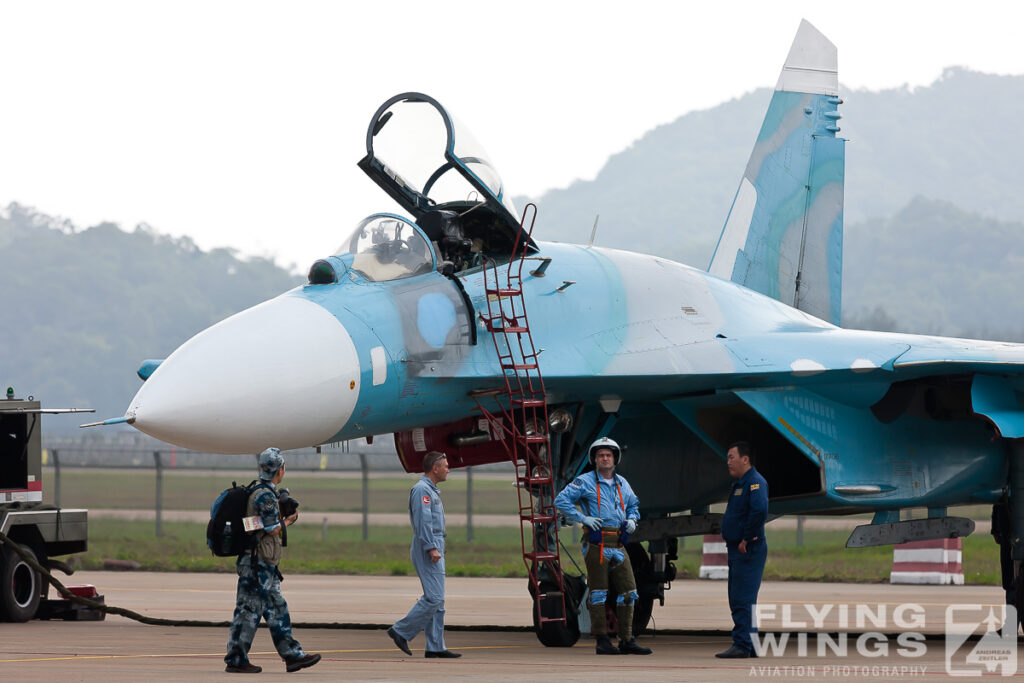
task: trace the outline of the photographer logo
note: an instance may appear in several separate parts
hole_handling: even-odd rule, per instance
[[[1017,610],[1011,605],[996,606],[973,604],[962,604],[947,606],[945,622],[945,670],[952,676],[977,676],[997,674],[1009,677],[1017,672],[1017,641],[1016,628],[999,630],[1003,623],[1017,625]],[[982,634],[976,641],[970,638],[979,630]]]

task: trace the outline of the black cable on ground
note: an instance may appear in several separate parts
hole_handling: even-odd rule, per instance
[[[62,597],[74,603],[109,614],[114,614],[149,625],[163,626],[208,627],[227,628],[231,625],[231,621],[178,620],[149,617],[127,609],[109,605],[74,595],[57,579],[31,555],[24,550],[4,533],[0,532],[0,543],[9,545],[14,552],[48,581]],[[346,622],[304,622],[292,624],[293,628],[313,629],[360,630],[385,630],[393,624],[377,624]],[[454,632],[533,632],[534,628],[529,626],[476,625],[446,625],[444,630]],[[654,633],[647,634],[648,637],[657,635],[670,636],[727,636],[730,632],[726,630],[694,629],[662,629]],[[944,634],[922,634],[926,640],[941,640],[945,638]],[[846,632],[847,637],[857,637],[862,633]],[[829,636],[838,638],[839,632],[829,632]],[[899,634],[886,634],[891,639],[895,639]],[[969,640],[975,640],[980,636],[974,635]],[[825,633],[814,632],[821,636]]]
[[[148,625],[165,626],[216,627],[225,628],[231,626],[231,621],[179,620],[149,617],[128,609],[109,605],[73,594],[29,553],[5,534],[0,531],[0,543],[6,544],[24,561],[34,569],[50,583],[62,597],[76,604],[108,614],[122,616]],[[381,630],[389,628],[392,624],[376,624],[345,622],[309,622],[309,623],[292,623],[293,628],[324,629]],[[508,626],[486,625],[462,626],[445,626],[448,631],[492,631],[521,632],[532,631],[533,627],[523,626]]]

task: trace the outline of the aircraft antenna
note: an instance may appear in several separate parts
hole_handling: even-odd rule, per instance
[[[588,247],[594,246],[595,239],[598,225],[599,217],[599,213],[595,215],[595,219]]]

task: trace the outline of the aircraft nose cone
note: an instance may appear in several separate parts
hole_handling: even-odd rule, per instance
[[[301,297],[282,296],[241,312],[194,336],[174,352],[157,369],[134,398],[126,414],[134,416],[134,427],[156,438],[188,448],[215,453],[256,453],[272,445],[285,450],[324,443],[343,427],[351,415],[358,398],[360,383],[358,356],[351,337],[339,321],[324,308]]]

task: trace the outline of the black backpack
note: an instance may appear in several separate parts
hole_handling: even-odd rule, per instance
[[[266,484],[255,480],[243,488],[232,481],[232,487],[223,491],[214,502],[210,511],[210,519],[207,529],[207,544],[214,556],[225,557],[239,556],[250,550],[252,535],[244,530],[242,519],[246,516],[248,500],[252,492]]]

